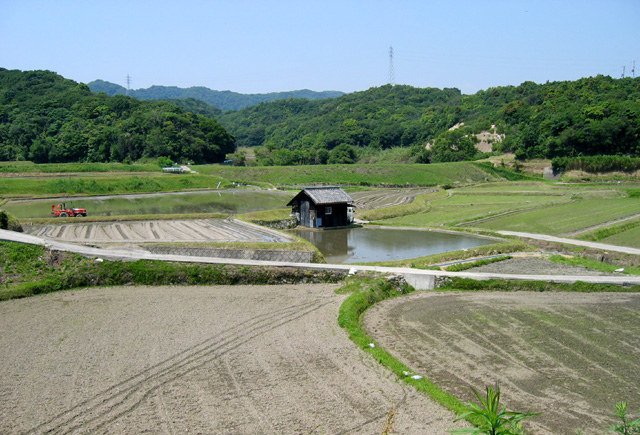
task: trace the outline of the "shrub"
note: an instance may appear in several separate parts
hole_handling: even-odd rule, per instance
[[[472,390],[480,402],[480,405],[473,403],[469,403],[470,410],[459,417],[455,421],[471,418],[475,421],[478,421],[477,427],[453,430],[447,432],[456,434],[491,435],[518,435],[523,433],[521,427],[520,422],[525,419],[539,414],[520,413],[518,412],[507,411],[505,406],[500,407],[500,389],[498,384],[494,387],[486,386],[486,398],[483,398],[473,387]]]
[[[0,229],[8,230],[13,231],[19,232],[23,232],[23,228],[17,218],[11,214],[3,210],[0,210]]]
[[[625,156],[612,156],[603,155],[599,156],[562,157],[556,157],[552,159],[552,167],[555,172],[563,172],[573,170],[579,170],[590,173],[598,173],[618,171],[625,172],[632,172],[640,169],[640,158],[632,158]]]

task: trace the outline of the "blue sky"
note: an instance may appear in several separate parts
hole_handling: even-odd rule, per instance
[[[245,93],[261,93],[303,89],[353,92],[388,83],[390,70],[389,47],[393,45],[395,82],[420,87],[455,87],[468,94],[492,87],[519,84],[526,80],[542,83],[547,81],[570,80],[602,74],[620,78],[623,66],[631,77],[634,58],[637,62],[636,74],[640,74],[640,0],[433,1],[327,0],[322,1],[196,0],[165,1],[127,0],[40,1],[30,0],[0,0],[0,67],[19,70],[48,69],[81,83],[101,79],[125,86],[129,74],[133,90],[154,85],[187,87],[199,86]]]

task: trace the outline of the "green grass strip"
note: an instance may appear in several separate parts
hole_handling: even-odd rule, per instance
[[[523,242],[515,240],[509,240],[509,241],[486,245],[470,249],[453,251],[410,259],[365,263],[371,265],[394,267],[428,268],[430,266],[453,261],[493,255],[506,254],[517,252],[526,252],[536,250],[533,247]]]
[[[547,282],[543,281],[527,281],[494,279],[479,281],[467,278],[450,277],[444,280],[442,284],[436,291],[479,291],[488,292],[492,291],[505,292],[525,291],[536,292],[579,292],[583,293],[602,292],[640,292],[640,285],[635,285],[627,287],[614,284],[601,284],[589,283],[578,281],[572,284]]]
[[[597,242],[602,240],[616,235],[630,230],[640,226],[640,220],[634,220],[626,223],[610,227],[598,229],[593,231],[582,234],[575,238],[580,240],[591,241]]]
[[[212,264],[196,264],[141,260],[133,262],[109,261],[97,262],[93,259],[70,253],[49,250],[41,246],[23,244],[12,242],[0,242],[0,259],[5,260],[4,264],[0,269],[0,301],[83,287],[123,285],[208,285],[265,284],[331,282],[337,282],[343,279],[345,272],[284,268],[258,267]]]
[[[346,299],[340,307],[338,321],[339,325],[346,330],[351,340],[364,351],[370,354],[381,364],[388,368],[406,383],[413,386],[418,390],[427,394],[439,403],[451,410],[458,415],[468,412],[468,408],[454,396],[443,391],[427,378],[415,379],[405,375],[405,372],[414,373],[412,369],[396,359],[376,343],[365,331],[363,325],[363,316],[367,309],[378,302],[415,291],[411,286],[402,287],[400,291],[383,278],[359,278],[354,282],[349,284],[340,291],[345,292],[353,291],[351,295]],[[376,347],[370,347],[370,343],[374,343]]]
[[[433,200],[446,198],[448,194],[445,190],[441,191],[419,195],[411,203],[377,209],[360,211],[356,210],[357,214],[359,214],[359,218],[370,221],[377,221],[428,212],[430,208],[430,201]]]
[[[445,268],[448,271],[458,272],[490,264],[502,261],[513,258],[511,255],[500,256],[500,257],[485,259],[474,261],[460,263],[449,266]]]
[[[340,293],[352,293],[340,306],[338,321],[339,325],[346,330],[351,340],[365,352],[370,354],[381,364],[388,368],[406,383],[429,396],[458,415],[468,412],[469,408],[453,395],[445,392],[428,379],[424,377],[417,380],[412,378],[404,373],[415,373],[412,369],[396,359],[376,343],[374,339],[367,334],[363,325],[364,314],[368,308],[379,302],[413,292],[413,288],[409,286],[397,288],[384,279],[364,278],[360,277],[339,290]],[[640,292],[640,286],[624,287],[615,285],[595,284],[580,282],[572,284],[560,284],[532,281],[514,281],[496,280],[478,281],[461,278],[453,278],[437,291],[567,291],[580,292]],[[470,416],[466,420],[477,426],[482,422]],[[376,347],[371,347],[372,342]]]
[[[568,257],[560,255],[551,255],[548,260],[560,264],[585,267],[589,269],[594,270],[612,273],[621,268],[619,266],[606,263],[592,259],[583,257]],[[625,267],[623,271],[618,273],[634,275],[640,275],[640,268],[636,267]]]

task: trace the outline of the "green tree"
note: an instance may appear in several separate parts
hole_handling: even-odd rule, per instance
[[[357,159],[357,155],[354,148],[352,146],[343,143],[338,146],[331,151],[328,160],[328,164],[351,164],[355,163]]]
[[[431,148],[431,161],[436,163],[443,162],[450,162],[471,160],[476,156],[477,152],[475,145],[477,142],[477,137],[466,134],[464,130],[461,128],[445,132],[436,139],[434,144]]]

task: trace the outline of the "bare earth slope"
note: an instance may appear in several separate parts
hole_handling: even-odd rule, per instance
[[[451,423],[455,416],[394,378],[367,355],[356,348],[336,322],[338,307],[345,297],[334,293],[335,285],[290,285],[282,286],[148,287],[96,288],[64,292],[0,303],[0,413],[0,434],[31,433],[129,433],[286,434],[379,434],[392,402],[398,407],[397,432],[407,434],[438,434],[460,425]]]

